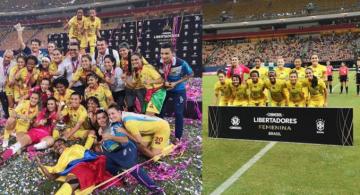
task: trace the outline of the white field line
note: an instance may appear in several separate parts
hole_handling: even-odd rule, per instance
[[[213,191],[210,195],[219,195],[223,193],[226,190],[236,181],[249,169],[261,158],[278,142],[270,142],[262,149],[255,155],[245,164],[241,167],[230,177],[223,183]]]

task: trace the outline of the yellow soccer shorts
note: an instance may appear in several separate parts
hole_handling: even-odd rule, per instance
[[[249,104],[248,100],[234,100],[231,105],[232,106],[248,106]]]
[[[249,102],[249,106],[257,106],[262,107],[266,106],[266,100],[268,99],[263,98],[265,99],[250,99]]]
[[[278,101],[271,100],[270,102],[270,106],[275,107],[285,107],[286,105],[286,100]]]
[[[159,121],[128,121],[125,126],[127,130],[131,133],[135,135],[139,133],[140,133],[143,139],[143,142],[149,142],[149,136],[152,136],[151,145],[150,143],[151,148],[158,149],[162,149],[169,145],[170,131],[170,127],[167,121],[161,120],[157,120]],[[142,128],[144,131],[148,131],[151,133],[147,134],[141,133]],[[143,138],[146,137],[145,139]]]
[[[229,99],[225,98],[220,98],[219,101],[218,106],[228,106],[229,104]]]
[[[5,92],[7,96],[14,96],[14,89],[9,87],[7,84],[5,87]]]
[[[310,97],[308,103],[308,107],[323,107],[325,102],[323,97],[319,97],[313,98]]]
[[[304,100],[302,101],[296,101],[298,102],[289,101],[289,105],[287,106],[292,107],[305,107],[306,105],[306,101]]]
[[[79,38],[80,42],[80,48],[83,49],[87,48],[88,44],[87,39],[85,36],[83,36]]]
[[[96,42],[97,38],[96,36],[91,36],[87,38],[87,44],[88,42],[90,47],[95,47],[96,46]]]

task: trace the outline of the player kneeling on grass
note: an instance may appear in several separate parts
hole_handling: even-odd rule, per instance
[[[252,72],[251,70],[250,77],[252,79],[247,80],[247,87],[249,91],[249,106],[266,106],[266,101],[267,99],[265,93],[265,84],[263,80],[259,78],[259,73],[257,70],[253,70]]]
[[[87,119],[87,111],[84,106],[81,105],[81,96],[78,92],[73,92],[70,98],[70,105],[60,105],[65,107],[62,110],[60,116],[60,120],[63,120],[65,116],[69,119],[65,121],[67,128],[64,132],[61,132],[61,137],[65,139],[65,140],[70,139],[86,139],[85,148],[90,149],[95,139],[95,131],[89,130],[85,128],[85,124],[84,123]],[[54,134],[53,135],[56,140],[59,136],[60,138],[60,133],[58,130],[54,130]]]
[[[46,107],[40,112],[35,121],[32,128],[25,134],[21,134],[17,136],[17,142],[5,151],[1,156],[4,162],[22,148],[31,144],[35,144],[28,147],[27,150],[29,152],[37,150],[45,149],[53,144],[52,131],[55,126],[57,119],[58,113],[61,110],[57,110],[56,100],[51,97],[46,101]]]
[[[38,113],[38,105],[40,97],[40,95],[39,94],[34,92],[30,97],[30,100],[25,100],[20,103],[15,109],[13,113],[10,113],[10,117],[6,122],[4,133],[4,138],[2,147],[4,148],[8,147],[9,140],[10,136],[11,133],[15,132],[17,137],[18,138],[22,137],[27,132],[31,125],[34,119]]]
[[[299,80],[297,71],[293,70],[292,70],[289,76],[289,81],[286,82],[286,87],[289,92],[289,101],[288,106],[291,107],[305,107],[306,105],[306,99],[304,87],[306,87],[306,83],[300,80]]]
[[[288,100],[287,95],[288,97],[288,92],[286,88],[285,79],[278,79],[275,71],[269,71],[268,73],[269,81],[268,79],[265,83],[266,88],[269,90],[271,99],[270,104],[271,106],[276,107],[281,107],[288,106]]]
[[[111,125],[109,119],[107,112],[103,110],[97,110],[96,116],[97,122],[99,126],[99,135],[102,137],[101,144],[102,153],[107,157],[106,168],[111,174],[116,175],[119,171],[123,171],[130,168],[135,166],[138,162],[137,157],[137,149],[134,143],[127,137],[126,132],[121,122],[113,122]],[[129,173],[138,180],[139,184],[140,183],[150,190],[154,192],[162,192],[162,189],[155,184],[142,167],[139,167]],[[110,109],[108,113],[115,112],[115,109]]]
[[[306,74],[308,79],[306,84],[310,95],[308,102],[308,107],[326,107],[327,105],[327,91],[325,82],[321,79],[318,79],[314,74],[313,76],[313,71],[311,68],[307,68],[306,70]]]
[[[214,91],[215,89],[215,97],[216,97],[215,101],[215,105],[221,106],[225,106],[229,105],[229,102],[231,97],[230,80],[226,79],[224,70],[220,69],[217,72],[218,80],[215,84]]]
[[[231,106],[248,106],[248,97],[246,83],[244,82],[242,82],[241,76],[237,74],[235,74],[231,77],[232,81],[231,88],[232,96]]]
[[[106,157],[102,155],[98,155],[82,146],[77,144],[67,147],[64,139],[59,139],[55,141],[53,148],[55,153],[60,156],[55,166],[43,166],[37,157],[37,161],[42,171],[48,179],[52,180],[56,179],[60,176],[65,176],[65,182],[58,190],[55,195],[68,195],[73,194],[73,192],[77,193],[76,189],[85,190],[94,187],[94,186],[111,178],[112,176],[106,169]]]
[[[126,134],[130,138],[136,143],[140,151],[147,157],[152,158],[168,148],[173,146],[169,144],[170,130],[170,126],[168,122],[160,118],[154,116],[150,116],[142,114],[137,114],[128,112],[124,112],[119,109],[116,105],[111,105],[108,109],[108,113],[109,117],[112,122],[122,122],[127,130]],[[149,136],[152,135],[153,137],[150,144],[146,142],[144,138],[145,136]]]

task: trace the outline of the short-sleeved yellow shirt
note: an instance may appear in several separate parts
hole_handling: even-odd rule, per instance
[[[285,98],[285,93],[286,85],[284,80],[278,79],[277,79],[275,83],[276,84],[272,84],[268,79],[265,83],[266,88],[270,91],[270,95],[272,100],[278,102],[283,101],[286,97]]]
[[[247,84],[249,91],[249,95],[250,99],[256,100],[261,99],[265,99],[265,92],[264,94],[265,85],[264,81],[261,79],[259,79],[257,83],[253,83],[253,82],[250,78],[248,81],[247,79]]]
[[[81,77],[87,76],[91,71],[87,71],[82,68],[82,67],[77,70],[76,71],[73,76],[72,79],[74,81],[79,81]],[[94,72],[100,79],[104,79],[104,75],[101,70],[97,67],[96,67]]]
[[[259,73],[259,78],[264,79],[267,77],[268,73],[268,69],[262,66],[261,66],[258,68],[255,67],[250,70],[250,72],[254,70],[258,71]]]
[[[310,67],[313,71],[313,75],[317,77],[319,79],[323,79],[321,80],[325,81],[327,80],[326,69],[327,71],[326,66],[319,64],[315,67],[313,66],[309,66],[309,69]]]
[[[99,17],[95,17],[95,19],[96,20],[92,21],[89,16],[87,19],[86,17],[85,24],[85,30],[87,31],[87,35],[88,37],[92,37],[96,36],[96,34],[97,30],[101,28],[101,21]]]
[[[66,89],[65,93],[64,95],[60,95],[58,91],[56,89],[54,93],[54,98],[59,102],[64,102],[68,105],[70,103],[70,99],[71,95],[74,91],[70,89]]]
[[[75,38],[80,39],[85,35],[81,34],[81,32],[84,28],[85,27],[85,23],[86,17],[82,17],[82,19],[80,20],[77,19],[77,16],[73,16],[69,21],[68,23],[69,27],[69,38]]]
[[[301,67],[299,68],[294,68],[291,70],[295,70],[297,72],[298,78],[299,80],[303,81],[304,80],[306,76],[305,72],[305,68]]]
[[[80,105],[77,109],[74,109],[68,106],[67,106],[62,110],[61,115],[64,116],[69,116],[69,121],[67,124],[69,127],[70,128],[74,127],[78,122],[84,122],[87,118],[87,111],[84,106]],[[85,130],[84,123],[83,123],[81,127],[80,126],[80,130]]]
[[[85,93],[85,99],[87,99],[92,96],[96,97],[99,101],[101,107],[105,109],[107,109],[108,105],[107,100],[110,98],[112,98],[112,94],[108,87],[107,87],[102,84],[101,84],[95,89],[86,88]]]
[[[145,84],[145,81],[151,81],[161,79],[161,76],[155,69],[152,65],[144,65],[142,68],[140,75],[140,79],[142,83],[143,83],[146,89],[151,89],[158,88],[162,86],[162,84]]]
[[[279,81],[279,79],[282,80],[288,80],[289,78],[289,74],[291,70],[292,69],[290,69],[286,67],[284,67],[281,69],[277,67],[278,68],[275,68],[276,77]]]

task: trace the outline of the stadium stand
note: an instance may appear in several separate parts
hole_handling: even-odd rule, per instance
[[[208,3],[204,4],[204,13],[205,23],[233,22],[238,21],[244,21],[279,18],[289,17],[302,16],[325,13],[335,13],[350,11],[355,11],[360,9],[360,3],[356,0],[331,0],[327,1],[317,0],[310,1],[306,0],[299,0],[288,2],[290,1],[278,0],[251,0],[237,1],[234,4],[234,0],[227,0],[226,2],[222,1],[208,1]],[[254,4],[256,4],[256,9],[252,9]]]
[[[211,42],[205,42],[204,45],[203,63],[207,66],[220,66],[229,64],[231,57],[235,55],[239,57],[240,61],[245,64],[251,63],[255,56],[259,56],[268,62],[275,62],[278,56],[282,56],[285,60],[286,63],[292,63],[295,57],[299,56],[302,57],[304,62],[309,62],[311,53],[317,53],[319,56],[321,61],[347,61],[355,59],[354,58],[355,41],[359,38],[359,33],[350,32],[338,34],[334,33],[330,34],[317,34],[288,37],[279,37],[256,39],[223,40]]]

